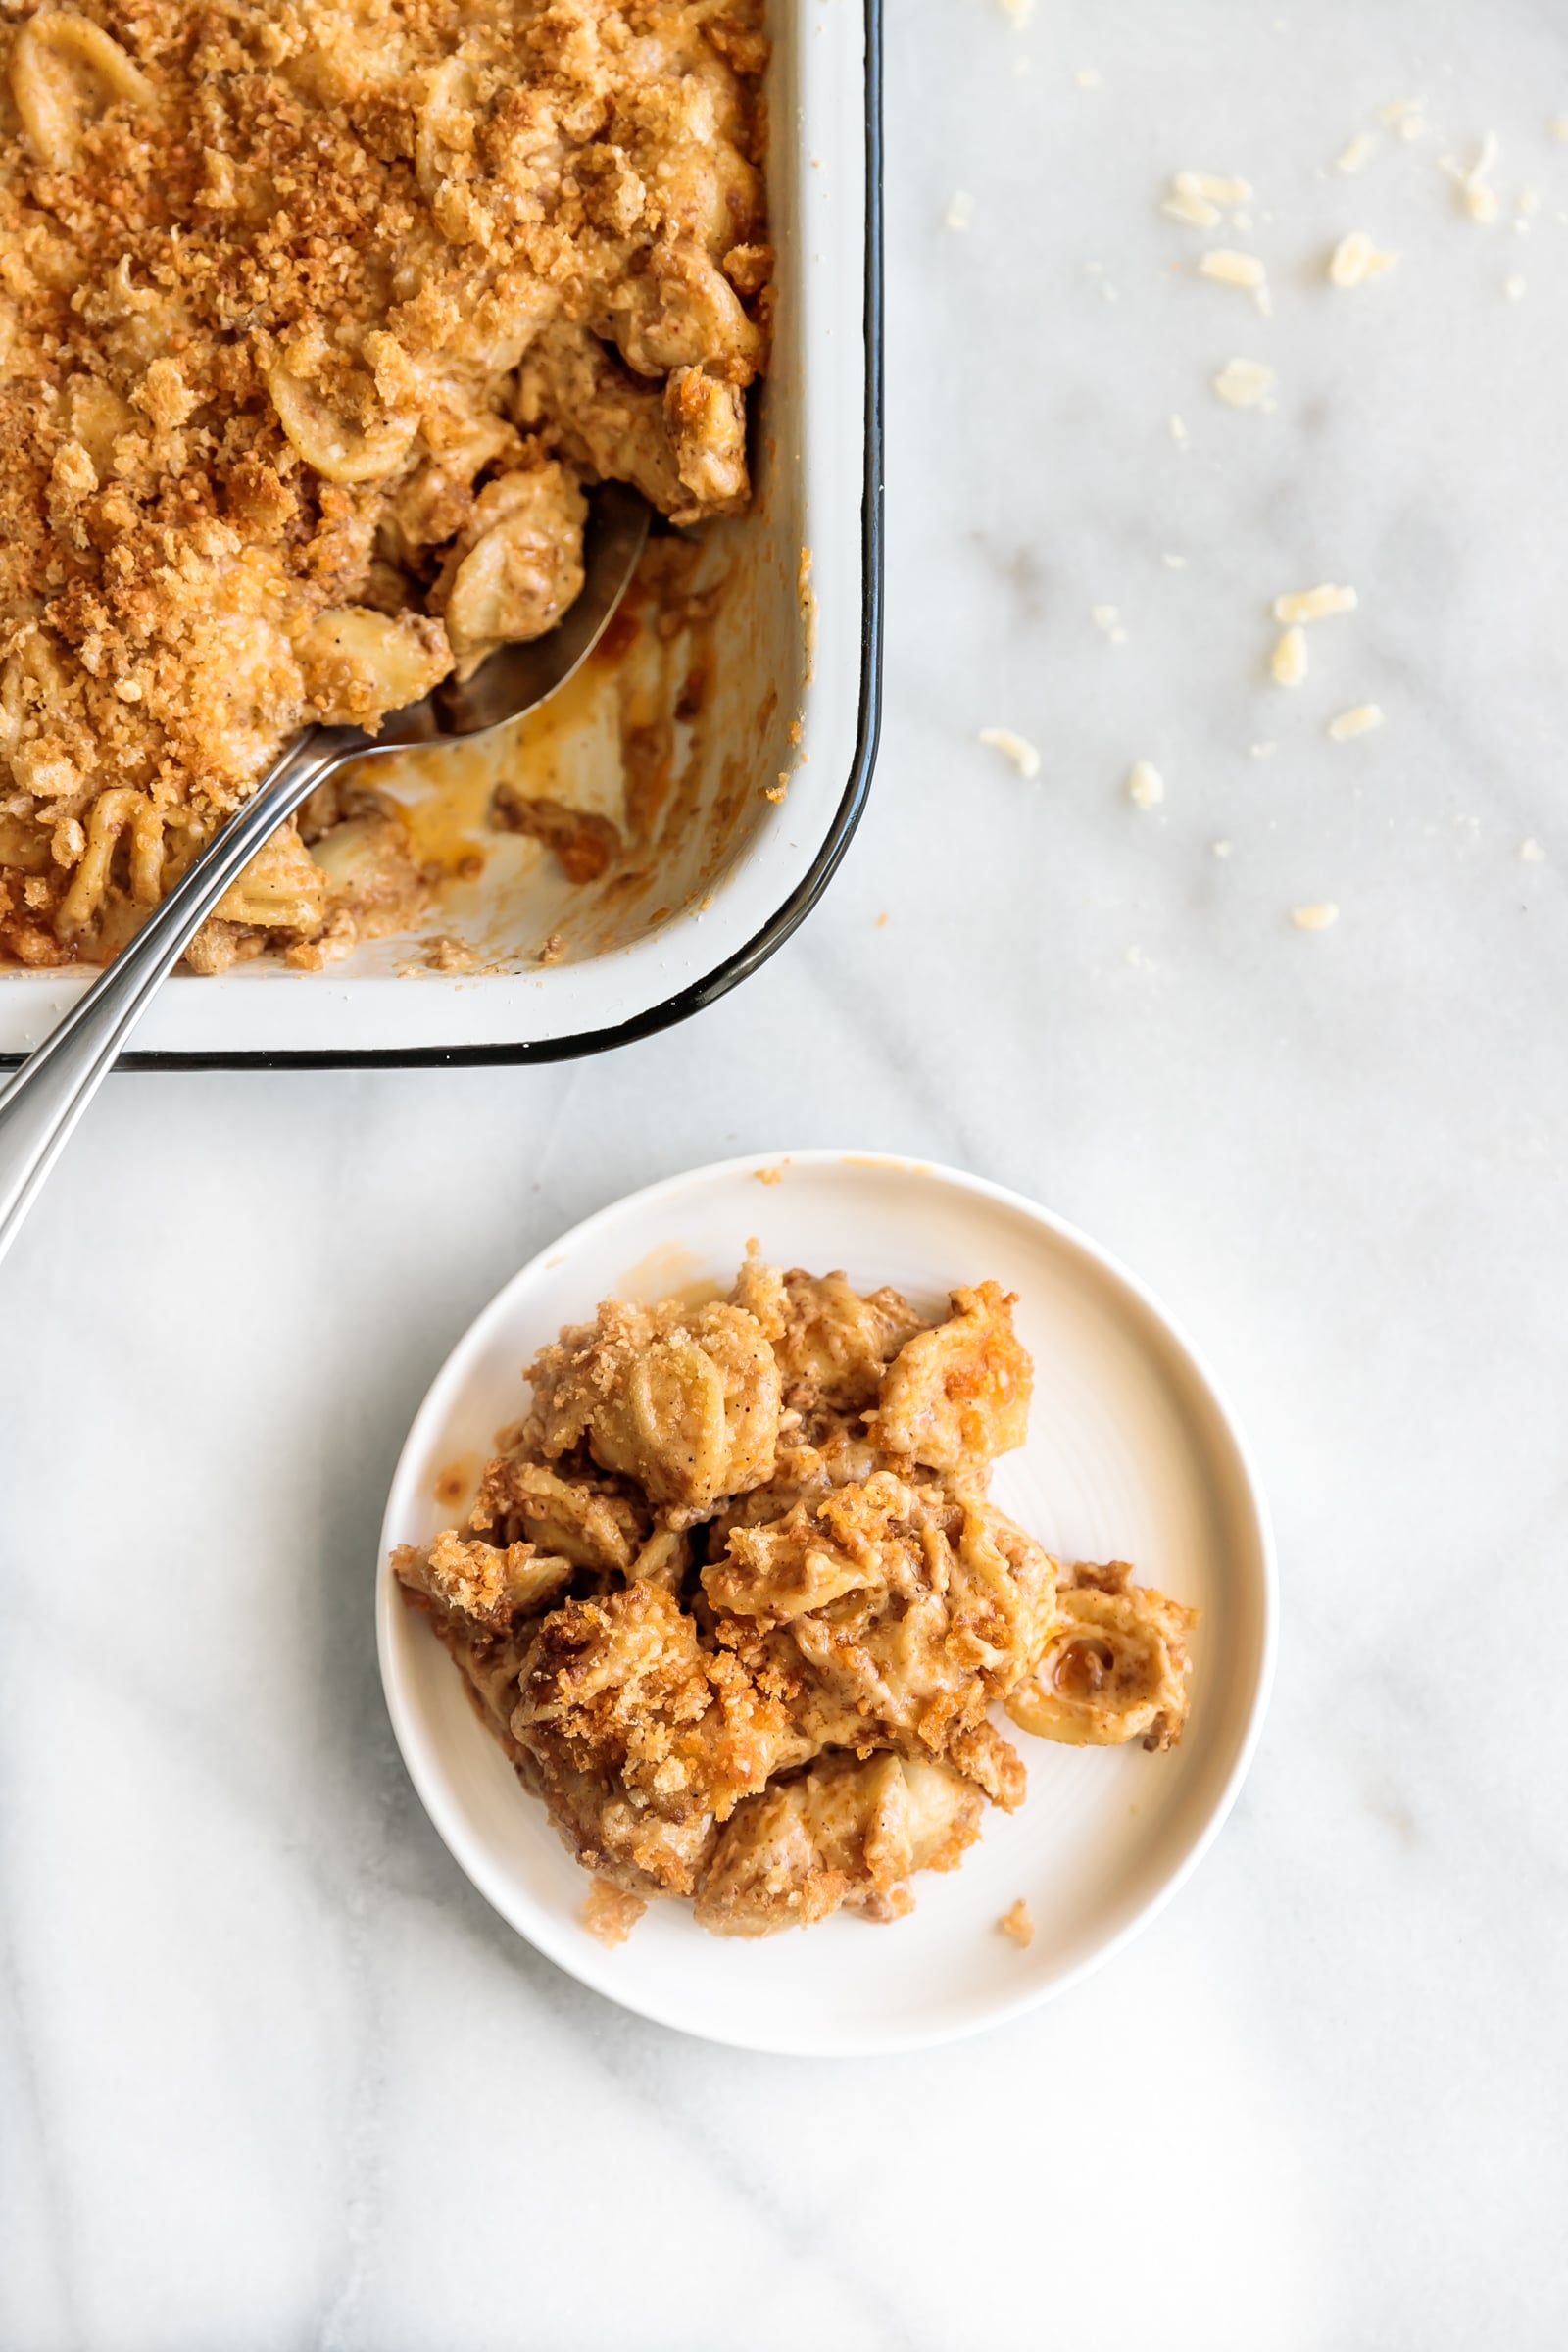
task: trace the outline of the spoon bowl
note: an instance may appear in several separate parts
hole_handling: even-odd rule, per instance
[[[583,539],[584,585],[558,624],[541,637],[497,648],[466,680],[447,677],[419,702],[387,715],[374,737],[357,729],[312,731],[354,734],[354,760],[422,744],[472,737],[512,721],[548,699],[570,679],[595,648],[625,595],[647,537],[650,510],[640,495],[624,483],[608,482],[591,492]]]

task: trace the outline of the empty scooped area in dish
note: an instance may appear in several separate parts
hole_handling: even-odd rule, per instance
[[[622,609],[582,669],[539,710],[474,743],[426,747],[368,766],[364,774],[397,810],[429,894],[415,942],[403,937],[363,953],[358,968],[455,969],[454,945],[471,969],[515,972],[613,952],[711,899],[765,826],[778,820],[800,754],[791,726],[803,684],[805,646],[799,606],[760,517],[689,534],[652,537]]]

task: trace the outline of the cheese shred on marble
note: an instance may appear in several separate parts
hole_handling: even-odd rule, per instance
[[[1348,290],[1356,288],[1394,268],[1399,258],[1396,253],[1378,249],[1365,231],[1355,230],[1347,234],[1335,248],[1328,265],[1328,276],[1335,287]]]
[[[1187,195],[1177,191],[1164,198],[1162,210],[1166,216],[1187,225],[1202,228],[1213,228],[1219,224],[1223,217],[1219,209],[1200,197]]]
[[[1187,224],[1206,228],[1218,225],[1222,218],[1221,207],[1246,204],[1252,196],[1250,184],[1243,178],[1184,170],[1173,173],[1170,189],[1162,207],[1166,215]]]
[[[1000,727],[989,727],[979,731],[978,739],[981,744],[1000,751],[1027,780],[1038,776],[1041,764],[1039,752],[1033,744],[1013,730]]]
[[[1271,675],[1278,685],[1295,688],[1300,685],[1308,672],[1308,655],[1304,632],[1298,624],[1285,629],[1275,646],[1270,664]]]
[[[1272,609],[1275,619],[1288,626],[1308,623],[1355,611],[1358,605],[1357,592],[1351,587],[1324,583],[1309,590],[1283,594],[1276,598]]]
[[[1347,741],[1380,727],[1385,723],[1385,715],[1380,707],[1369,703],[1344,710],[1330,721],[1326,732],[1336,742]]]
[[[1240,409],[1256,409],[1266,414],[1272,412],[1277,381],[1274,370],[1262,363],[1235,357],[1212,378],[1212,387],[1217,397],[1228,406]]]
[[[1491,224],[1496,219],[1500,206],[1499,196],[1489,180],[1489,174],[1497,158],[1498,143],[1494,134],[1489,132],[1483,141],[1475,161],[1469,170],[1458,174],[1462,197],[1470,217],[1480,224]]]
[[[1249,291],[1259,292],[1266,288],[1266,267],[1258,257],[1233,249],[1218,248],[1205,251],[1199,261],[1199,273],[1211,280]]]

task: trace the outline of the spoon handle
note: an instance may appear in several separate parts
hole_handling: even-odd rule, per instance
[[[100,973],[74,1006],[0,1093],[0,1256],[4,1255],[44,1179],[158,987],[238,874],[274,831],[334,768],[368,749],[367,737],[352,727],[315,727],[298,736],[271,766],[238,813],[226,823],[125,948]]]

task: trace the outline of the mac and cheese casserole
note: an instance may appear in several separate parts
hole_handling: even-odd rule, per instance
[[[759,167],[759,83],[767,48],[746,0],[91,0],[9,11],[0,33],[0,956],[32,966],[113,955],[300,725],[318,718],[366,724],[559,619],[580,587],[585,483],[630,480],[676,525],[739,511],[747,502],[746,396],[767,351],[771,266]],[[313,806],[247,869],[191,958],[204,969],[265,943],[308,962],[406,921],[421,887],[395,817],[378,796],[351,788]]]
[[[947,1316],[931,1323],[891,1288],[858,1295],[846,1277],[768,1267],[754,1247],[730,1296],[700,1305],[605,1302],[593,1324],[564,1329],[531,1366],[532,1408],[501,1438],[465,1523],[392,1556],[406,1600],[423,1612],[461,1668],[477,1710],[596,1884],[584,1916],[592,1932],[617,1941],[653,1896],[693,1896],[698,1923],[721,1936],[760,1936],[848,1908],[882,1922],[908,1912],[913,1873],[956,1868],[990,1803],[1012,1811],[1025,1797],[1026,1768],[994,1713],[1046,1740],[1085,1746],[1173,1746],[1188,1717],[1192,1609],[1133,1582],[1128,1563],[1061,1563],[988,1498],[993,1461],[1026,1437],[1033,1366],[1012,1326],[1013,1299],[993,1281],[954,1292]]]

